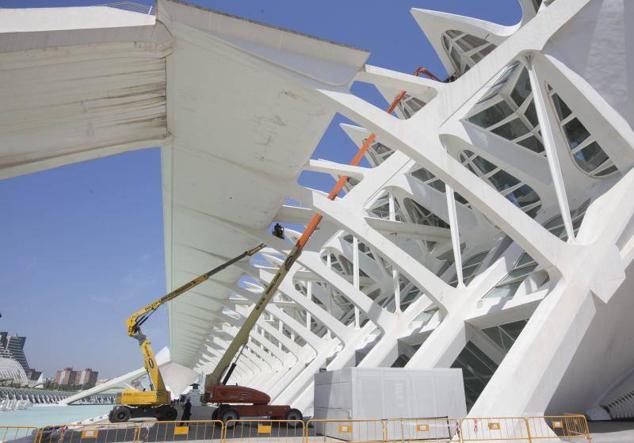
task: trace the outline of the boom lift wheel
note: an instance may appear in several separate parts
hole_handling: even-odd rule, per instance
[[[176,409],[170,405],[163,405],[158,408],[157,407],[156,416],[159,421],[173,421],[177,419],[178,413]]]
[[[285,413],[284,418],[286,420],[293,421],[287,424],[291,427],[296,427],[300,424],[298,423],[303,420],[303,416],[301,412],[297,409],[292,408]]]
[[[231,428],[235,426],[235,422],[228,423],[229,420],[239,420],[240,417],[239,414],[235,409],[228,405],[222,405],[216,411],[217,419],[221,420],[225,425],[226,428]]]
[[[126,422],[130,419],[132,414],[130,408],[123,406],[117,406],[113,408],[109,414],[109,418],[110,422],[115,423],[122,422]]]

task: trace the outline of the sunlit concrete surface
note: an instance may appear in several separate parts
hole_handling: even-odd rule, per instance
[[[629,442],[634,441],[634,423],[630,422],[596,422],[590,424],[590,430],[592,434],[592,441],[596,443]]]
[[[7,177],[149,146],[161,145],[167,282],[171,289],[263,240],[269,246],[248,263],[238,264],[169,305],[171,363],[177,369],[166,380],[176,395],[197,375],[211,370],[312,214],[319,210],[325,220],[254,330],[231,381],[265,390],[277,404],[290,404],[312,415],[313,374],[321,368],[365,367],[462,368],[470,416],[506,416],[585,411],[593,418],[605,420],[634,417],[634,330],[631,326],[634,245],[633,198],[634,41],[628,24],[634,22],[634,3],[626,0],[519,0],[524,15],[518,24],[507,27],[455,15],[417,9],[410,12],[455,82],[439,82],[366,64],[368,52],[176,2],[162,0],[151,14],[79,8],[86,20],[70,21],[63,30],[57,20],[65,9],[24,16],[0,36],[0,177]],[[326,159],[308,160],[336,111],[357,123],[341,127],[358,147],[373,132],[378,140],[366,154],[370,167],[350,167]],[[350,177],[345,194],[330,202],[323,193],[296,184],[303,170]],[[401,89],[408,92],[392,116],[348,92],[353,82],[373,83],[390,102]],[[269,234],[274,221],[287,225],[285,241]],[[12,11],[0,10],[0,24],[11,20]],[[122,375],[122,385],[143,372]]]

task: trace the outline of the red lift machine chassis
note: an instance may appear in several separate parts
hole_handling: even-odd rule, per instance
[[[212,415],[212,419],[217,419],[225,422],[247,417],[267,417],[278,420],[302,420],[303,418],[300,411],[292,408],[288,405],[273,405],[269,404],[271,400],[270,396],[263,392],[248,387],[232,385],[215,385],[210,392],[208,390],[203,396],[204,402],[218,404],[217,408]]]

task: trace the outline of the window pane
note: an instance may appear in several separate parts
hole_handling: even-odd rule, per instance
[[[528,96],[531,92],[530,83],[528,73],[526,68],[524,68],[521,73],[517,82],[511,94],[512,98],[519,107]]]
[[[518,184],[520,182],[514,177],[502,170],[500,170],[495,174],[489,178],[489,179],[498,190],[502,191]]]
[[[533,189],[527,185],[524,185],[519,188],[513,192],[514,197],[519,205],[521,207],[523,207],[535,203],[539,201],[539,197]]]
[[[529,130],[526,126],[520,119],[516,118],[505,124],[499,127],[492,130],[492,132],[510,140],[517,138],[529,132]]]
[[[541,204],[540,204],[528,210],[525,210],[525,213],[532,218],[535,218],[541,208]]]
[[[535,269],[537,268],[537,264],[533,264],[535,265],[528,266],[520,269],[515,269],[511,271],[505,279],[506,280],[510,281],[519,278],[527,276]]]
[[[603,163],[608,160],[607,154],[602,150],[597,142],[594,142],[589,145],[574,155],[575,158],[580,167],[582,167],[585,171],[590,172],[594,170]]]
[[[496,167],[496,166],[483,158],[478,156],[473,159],[473,163],[482,171],[482,175],[492,171],[497,168]]]
[[[616,171],[617,169],[614,165],[596,174],[598,176],[604,176],[612,173]]]
[[[422,108],[425,104],[423,101],[415,97],[409,97],[405,102],[405,104],[410,110],[412,114],[416,112]]]
[[[513,111],[509,105],[504,101],[502,101],[470,117],[468,120],[473,123],[485,128],[499,122],[512,114]]]
[[[483,48],[479,53],[482,57],[484,57],[494,50],[496,47],[495,45],[491,44],[489,44],[489,45]]]
[[[443,35],[442,39],[443,45],[446,50],[449,50],[450,45],[449,40],[449,38],[447,36]]]
[[[531,256],[526,253],[523,253],[520,257],[515,265],[515,267],[519,267],[528,263],[535,263]]]
[[[458,193],[454,193],[454,196],[455,200],[464,205],[468,205],[468,201],[463,197],[459,194]]]
[[[412,172],[412,176],[424,182],[434,179],[435,177],[433,174],[424,168],[420,168]]]
[[[557,94],[552,95],[554,105],[558,116],[560,120],[564,120],[567,116],[571,114],[571,110],[570,109]]]
[[[372,145],[372,149],[374,150],[379,154],[387,153],[392,151],[391,149],[384,145],[378,142],[377,142]]]
[[[583,142],[590,134],[583,125],[576,117],[564,126],[564,131],[568,140],[569,145],[571,149],[573,149]]]
[[[521,282],[515,282],[515,283],[494,288],[490,291],[483,297],[487,298],[499,298],[510,297],[514,295]]]
[[[470,47],[470,49],[478,47],[487,44],[487,41],[475,36],[469,34],[465,34],[462,38],[461,40],[467,43]]]
[[[554,232],[550,229],[552,228],[557,228],[563,226],[563,220],[561,215],[558,215],[551,219],[543,225],[544,227],[545,228],[551,232]]]
[[[429,185],[435,189],[443,193],[445,193],[445,183],[440,180],[436,180],[427,184]]]
[[[518,142],[521,146],[523,146],[537,153],[541,153],[545,150],[541,142],[534,136],[531,136],[527,138]]]
[[[456,44],[465,52],[470,50],[473,49],[473,46],[472,46],[466,41],[464,37],[457,40],[456,39]]]
[[[461,63],[461,59],[457,51],[454,46],[454,48],[452,48],[450,52],[450,56],[453,62],[456,69],[459,70],[460,70]]]
[[[538,121],[534,104],[535,103],[531,101],[530,105],[526,108],[525,115],[526,117],[529,121],[534,127],[538,125]]]

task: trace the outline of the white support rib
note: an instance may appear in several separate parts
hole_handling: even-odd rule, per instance
[[[452,187],[446,184],[445,187],[448,212],[450,224],[450,229],[456,274],[457,275],[459,287],[464,287],[462,264],[462,258],[459,227],[456,210],[454,194]]]
[[[357,237],[353,235],[353,285],[355,290],[360,291],[360,281],[359,258],[359,246]],[[358,306],[355,305],[354,310],[355,327],[357,330],[360,326],[360,312]]]
[[[527,66],[537,117],[542,135],[544,148],[546,152],[546,156],[561,215],[564,223],[569,242],[575,242],[575,237],[565,185],[559,162],[556,146],[555,138],[553,136],[553,129],[546,106],[546,96],[535,69],[532,56],[527,57]]]

